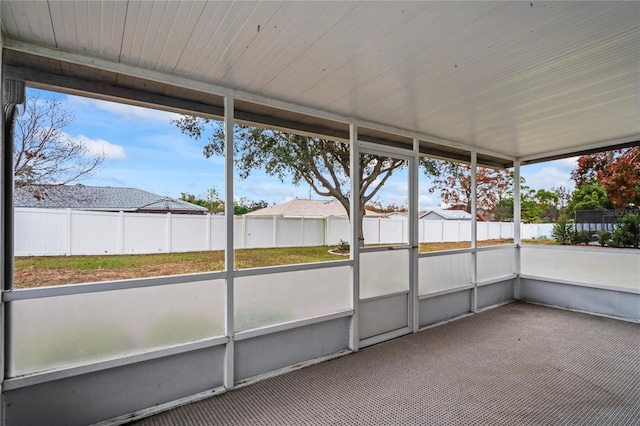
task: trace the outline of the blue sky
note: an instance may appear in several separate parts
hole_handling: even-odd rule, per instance
[[[85,185],[140,188],[154,193],[178,198],[183,191],[198,195],[204,194],[208,188],[215,186],[221,194],[224,186],[223,175],[223,161],[221,157],[205,158],[202,153],[202,143],[185,136],[169,121],[179,115],[161,111],[28,88],[28,94],[40,93],[41,97],[55,98],[60,101],[65,109],[76,117],[74,122],[64,130],[68,136],[85,144],[89,152],[104,152],[107,158],[92,177],[81,181]],[[320,198],[304,184],[296,187],[256,170],[247,180],[236,178],[235,187],[235,198],[243,197],[254,201],[264,200],[270,203],[279,203],[295,198]],[[522,167],[522,174],[530,187],[548,189],[562,185],[570,189],[574,188],[569,174],[575,165],[575,158]],[[391,203],[398,205],[406,204],[406,171],[401,171],[387,182],[377,198],[385,205]],[[420,188],[420,209],[424,210],[440,206],[440,200],[437,194],[429,194],[428,189],[431,183],[422,177]]]

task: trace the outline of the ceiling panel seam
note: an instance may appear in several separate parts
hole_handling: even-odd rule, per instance
[[[58,47],[57,35],[56,34],[55,28],[51,11],[51,5],[49,1],[47,1],[47,6],[49,13],[49,17],[51,25],[52,31],[54,38],[54,42],[56,47]]]
[[[125,37],[126,27],[127,20],[129,12],[129,3],[127,0],[127,5],[125,9],[124,23],[122,27],[122,33],[120,39],[121,39],[119,52],[118,55],[118,63],[121,63],[122,59],[122,54]]]

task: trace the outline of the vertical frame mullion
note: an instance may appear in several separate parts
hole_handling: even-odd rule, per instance
[[[350,248],[350,257],[352,262],[351,273],[351,302],[353,310],[350,325],[349,348],[354,351],[359,350],[359,279],[360,275],[359,264],[360,245],[359,234],[360,204],[360,159],[358,141],[358,130],[356,124],[350,124],[349,128],[350,132],[350,163],[349,167],[350,181],[350,233],[351,237]]]
[[[234,169],[234,98],[227,94],[224,101],[224,129],[225,141],[224,152],[225,174],[225,218],[226,232],[225,265],[226,276],[225,283],[225,333],[229,340],[226,345],[223,378],[223,384],[226,389],[232,389],[234,385],[234,363],[235,359],[234,342],[234,231],[233,197],[234,193],[233,173]]]
[[[3,272],[7,269],[8,257],[12,255],[12,249],[8,247],[9,241],[7,237],[5,223],[6,223],[7,207],[5,202],[7,197],[6,194],[14,176],[9,176],[6,157],[8,153],[13,151],[12,147],[8,147],[8,141],[6,141],[4,106],[4,83],[3,70],[4,60],[2,40],[2,36],[0,36],[0,100],[2,103],[2,109],[0,119],[0,142],[2,145],[0,149],[0,224],[2,230],[0,237],[0,267],[2,271],[2,276],[0,284],[0,291],[10,290],[12,286],[12,281],[7,282],[7,275]],[[9,321],[5,316],[7,313],[6,304],[4,301],[4,297],[0,297],[0,406],[0,424],[5,425],[4,412],[4,407],[3,384],[8,375],[7,366],[9,351],[5,343],[5,338],[7,334]]]
[[[514,209],[513,213],[514,219],[514,242],[515,246],[514,259],[514,272],[517,276],[514,288],[514,298],[519,301],[521,297],[520,277],[521,269],[521,201],[520,193],[521,195],[521,166],[520,161],[514,161],[513,166],[514,170],[513,174],[514,184]]]
[[[472,302],[472,311],[476,312],[478,308],[477,300],[478,298],[477,261],[477,153],[473,150],[471,153],[471,203],[471,247],[472,251],[471,256],[471,276],[473,285]]]
[[[419,278],[418,274],[419,250],[419,170],[419,139],[413,138],[413,155],[409,163],[409,231],[410,257],[410,274],[409,303],[408,307],[409,315],[409,326],[414,333],[418,331],[419,327],[419,303],[418,299],[419,291]]]

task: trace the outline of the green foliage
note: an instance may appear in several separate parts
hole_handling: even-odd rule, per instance
[[[575,244],[588,244],[590,240],[590,236],[588,231],[586,230],[582,230],[575,232],[572,239],[572,243]]]
[[[611,240],[611,245],[614,247],[631,247],[638,248],[640,244],[640,220],[638,216],[633,215],[629,215],[621,218],[616,222],[614,231]]]
[[[349,213],[350,149],[348,144],[330,140],[287,133],[281,131],[236,124],[234,128],[234,164],[241,178],[245,179],[254,171],[260,170],[271,176],[278,178],[281,182],[292,182],[295,186],[305,182],[319,196],[336,198]],[[395,171],[407,167],[406,161],[389,157],[363,153],[360,157],[359,172],[360,187],[359,196],[361,211],[364,211],[364,206],[371,201],[378,191]],[[172,121],[183,133],[196,140],[204,140],[203,153],[207,158],[224,154],[225,139],[224,127],[220,121],[184,115]],[[420,163],[425,173],[430,176],[437,172],[436,160],[421,158]],[[360,242],[364,241],[361,216],[360,221]]]
[[[552,233],[552,236],[555,240],[557,244],[563,245],[567,245],[571,243],[573,239],[575,232],[575,227],[573,221],[562,215],[554,225]]]
[[[240,200],[234,203],[234,215],[241,215],[268,207],[268,203],[264,200],[256,201],[252,201],[243,197]]]
[[[185,193],[181,193],[181,200],[207,208],[210,213],[216,214],[225,212],[225,206],[223,201],[219,197],[217,189],[214,187],[210,187],[205,194],[198,197],[187,192]],[[257,210],[268,207],[268,203],[264,200],[256,201],[252,201],[243,197],[238,202],[234,203],[234,215],[242,215]]]
[[[600,230],[602,231],[597,231],[598,241],[601,246],[610,245],[611,243],[611,239],[612,235],[610,232],[605,230]]]
[[[558,195],[553,192],[542,189],[538,190],[530,189],[526,186],[522,186],[521,193],[521,217],[523,222],[530,223],[550,222],[557,219],[559,212],[557,207],[558,199]]]
[[[212,214],[220,213],[224,213],[224,202],[220,199],[218,191],[216,187],[212,187],[207,189],[205,193],[199,196],[196,196],[187,192],[181,194],[180,199],[184,201],[204,207]]]
[[[603,210],[611,207],[611,204],[607,196],[603,185],[598,180],[590,180],[574,191],[567,207],[567,215],[573,215],[576,210]]]
[[[349,252],[350,250],[350,245],[348,241],[345,241],[341,239],[337,248],[339,252]]]
[[[349,145],[329,140],[298,135],[250,126],[236,125],[234,137],[234,161],[241,178],[247,178],[252,171],[261,170],[283,182],[289,181],[295,185],[305,182],[320,196],[332,196],[348,206],[349,172]],[[224,129],[220,122],[188,116],[172,121],[184,133],[197,140],[207,137],[202,153],[207,157],[224,154]],[[375,195],[376,189],[396,170],[407,166],[404,161],[390,158],[364,154],[361,158],[361,176],[362,190],[360,195],[366,203]],[[366,195],[367,189],[372,189]]]
[[[566,191],[563,187],[549,191],[543,189],[536,190],[525,185],[525,180],[521,177],[521,218],[524,223],[547,223],[556,221],[560,215]],[[513,219],[514,202],[513,197],[513,174],[509,174],[509,182],[506,190],[502,196],[496,207],[494,216],[496,221],[509,221]]]
[[[245,206],[234,204],[234,215],[239,216],[243,215],[249,212],[248,208]]]
[[[620,210],[629,207],[640,205],[640,146],[633,147],[584,155],[578,158],[576,167],[572,173],[572,177],[579,189],[587,182],[597,179],[602,185],[613,207]]]

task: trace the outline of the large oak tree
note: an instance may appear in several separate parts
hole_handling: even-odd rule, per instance
[[[236,124],[234,138],[234,161],[241,178],[246,178],[255,170],[261,170],[283,182],[290,182],[296,185],[305,182],[317,194],[324,197],[333,197],[341,203],[349,216],[350,180],[350,165],[349,145],[327,139],[303,136],[281,131]],[[359,163],[360,185],[358,197],[360,206],[359,233],[360,244],[364,243],[362,223],[365,205],[373,199],[395,171],[406,167],[406,161],[393,158],[367,154],[361,154]],[[197,140],[204,140],[204,156],[223,155],[225,139],[222,122],[186,115],[172,122],[184,133]],[[423,159],[422,164],[428,170],[433,170],[431,160]]]

